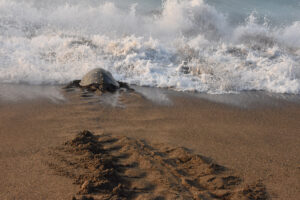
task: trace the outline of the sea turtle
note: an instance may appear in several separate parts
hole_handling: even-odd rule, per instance
[[[115,80],[110,72],[105,70],[101,68],[95,68],[87,73],[78,84],[82,87],[92,88],[96,88],[100,90],[101,91],[108,91],[112,92],[116,90],[120,87],[119,83]]]
[[[122,82],[119,82],[115,80],[110,72],[101,68],[95,68],[87,73],[87,74],[83,76],[82,80],[75,80],[70,83],[65,87],[66,89],[76,87],[82,88],[86,89],[90,91],[95,91],[106,92],[106,91],[110,92],[114,92],[118,89],[120,88],[124,88],[130,90],[131,90],[127,84]]]

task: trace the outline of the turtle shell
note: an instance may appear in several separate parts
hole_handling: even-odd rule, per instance
[[[79,84],[83,87],[87,87],[88,86],[97,84],[104,87],[107,86],[113,86],[117,88],[119,88],[119,83],[115,80],[110,72],[105,70],[101,68],[95,68],[87,73],[82,79]]]

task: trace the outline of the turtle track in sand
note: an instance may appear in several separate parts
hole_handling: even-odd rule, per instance
[[[78,199],[146,199],[165,200],[182,199],[186,200],[191,199],[229,199],[255,199],[253,200],[267,199],[267,194],[264,185],[260,182],[250,185],[245,185],[242,180],[231,171],[201,156],[190,153],[186,148],[172,148],[165,145],[159,145],[151,146],[143,141],[131,138],[106,135],[95,135],[88,131],[82,131],[73,139],[49,151],[50,156],[47,163],[58,175],[65,176],[73,179],[75,184],[81,185],[78,193],[74,195],[73,200]]]

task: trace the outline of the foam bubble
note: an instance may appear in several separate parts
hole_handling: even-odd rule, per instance
[[[116,79],[141,86],[165,87],[183,91],[196,91],[210,93],[234,93],[246,90],[261,90],[278,93],[300,93],[300,21],[296,21],[286,26],[272,26],[268,19],[261,23],[257,18],[258,13],[252,13],[242,24],[234,25],[230,24],[225,14],[221,13],[201,0],[165,0],[159,12],[143,15],[136,11],[137,4],[129,5],[126,9],[120,8],[115,3],[107,2],[95,4],[84,3],[64,4],[38,6],[30,1],[17,2],[19,1],[0,0],[0,83],[63,84],[75,79],[79,79],[88,71],[97,67],[102,67],[112,72]]]

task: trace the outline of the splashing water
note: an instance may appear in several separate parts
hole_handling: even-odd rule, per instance
[[[79,2],[53,2],[48,4],[44,1],[22,1],[0,0],[0,83],[62,84],[81,77],[90,70],[97,67],[102,67],[112,72],[116,79],[141,86],[165,87],[183,91],[196,91],[210,93],[234,93],[247,90],[260,90],[278,93],[300,94],[300,21],[294,20],[284,25],[272,24],[272,21],[256,12],[252,12],[242,22],[232,23],[229,14],[220,11],[215,7],[201,0],[166,0],[161,5],[147,11],[139,8],[143,7],[137,3],[121,5],[116,3],[101,1],[97,3],[91,1]]]

